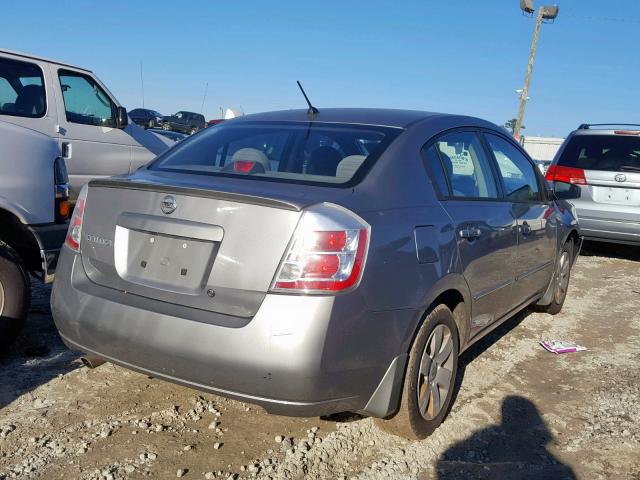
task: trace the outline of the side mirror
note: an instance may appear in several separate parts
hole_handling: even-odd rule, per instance
[[[563,182],[559,182],[555,181],[553,187],[553,191],[554,195],[557,199],[564,200],[571,200],[580,198],[581,194],[581,190],[578,185],[570,184]]]
[[[126,108],[122,107],[117,107],[116,118],[116,124],[117,128],[123,128],[128,125],[128,116]]]

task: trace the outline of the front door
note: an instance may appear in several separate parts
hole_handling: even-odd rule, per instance
[[[428,162],[440,161],[446,176],[446,194],[442,203],[451,220],[455,231],[462,271],[472,295],[471,336],[506,313],[510,306],[509,298],[514,277],[513,270],[517,244],[516,223],[509,203],[502,201],[495,173],[478,135],[474,132],[460,131],[440,137],[427,152]]]
[[[534,164],[513,143],[502,136],[486,133],[485,137],[496,161],[502,182],[505,198],[510,204],[517,223],[518,239],[517,258],[515,264],[515,279],[511,301],[511,305],[514,309],[547,289],[552,276],[555,264],[557,223],[553,207],[546,197],[541,179]]]
[[[124,131],[116,127],[116,105],[102,87],[89,75],[75,70],[59,69],[58,74],[62,96],[59,102],[60,142],[69,175],[72,199],[76,198],[82,186],[93,178],[129,173],[131,165],[132,138]]]

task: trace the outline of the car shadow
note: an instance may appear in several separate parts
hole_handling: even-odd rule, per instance
[[[581,256],[592,256],[605,257],[615,259],[620,259],[636,261],[640,261],[640,251],[637,246],[609,243],[589,241],[584,241],[581,251]]]
[[[503,400],[501,424],[487,427],[474,433],[468,438],[452,446],[441,455],[436,466],[438,480],[468,479],[538,479],[573,479],[577,478],[571,467],[564,464],[547,450],[546,446],[553,441],[553,437],[535,405],[529,400],[521,396],[508,396]]]
[[[466,371],[466,367],[503,337],[525,320],[533,311],[529,309],[525,309],[510,318],[475,343],[462,353],[458,361],[458,367],[455,385],[452,395],[452,400],[449,408],[455,405],[457,397],[460,391]]]
[[[59,336],[52,319],[49,304],[51,287],[34,280],[32,284],[32,301],[27,320],[20,334],[16,340],[0,357],[0,409],[11,403],[19,397],[35,389],[60,375],[78,368],[81,364],[77,362],[78,355],[67,348]]]

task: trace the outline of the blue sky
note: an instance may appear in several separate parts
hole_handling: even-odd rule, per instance
[[[126,108],[141,107],[140,65],[143,61],[146,106],[168,114],[180,109],[200,111],[206,82],[209,86],[204,111],[207,118],[217,118],[220,106],[244,109],[246,113],[306,106],[294,82],[299,78],[316,106],[351,106],[405,108],[471,114],[502,124],[517,113],[518,99],[514,90],[522,86],[534,23],[519,13],[518,0],[382,1],[325,0],[321,2],[267,1],[169,1],[141,2],[114,0],[107,2],[39,1],[3,3],[0,47],[43,55],[93,69]],[[557,0],[561,8],[557,23],[543,26],[525,120],[525,134],[563,136],[582,122],[639,122],[640,87],[640,3],[636,0]]]

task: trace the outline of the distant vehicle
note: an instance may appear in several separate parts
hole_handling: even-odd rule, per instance
[[[26,127],[0,121],[0,147],[2,151],[0,158],[0,232],[0,353],[17,335],[27,315],[30,299],[30,273],[46,282],[52,281],[60,249],[64,241],[70,212],[68,179],[64,160],[60,156],[59,148],[55,139]]]
[[[599,241],[640,245],[640,125],[616,124],[583,124],[570,134],[558,152],[547,172],[547,180],[580,189],[580,197],[572,201],[575,206],[581,230],[585,238]]]
[[[178,142],[182,140],[187,137],[187,135],[179,132],[175,132],[170,130],[158,129],[154,129],[147,130],[153,133],[170,139],[174,141],[174,142]]]
[[[322,109],[318,111],[294,110],[245,116],[207,130],[179,144],[129,176],[92,181],[82,192],[83,210],[76,210],[58,267],[51,303],[55,322],[67,346],[153,376],[263,406],[268,412],[305,417],[353,410],[384,419],[383,428],[410,438],[425,438],[444,420],[454,395],[459,353],[529,304],[552,314],[560,312],[566,296],[571,268],[582,244],[570,206],[551,192],[533,162],[511,137],[493,124],[472,117],[403,110],[357,109]]]
[[[540,160],[534,159],[534,161],[540,170],[543,175],[545,175],[548,169],[551,164],[551,160]]]
[[[167,130],[171,130],[189,134],[190,135],[195,133],[205,128],[205,120],[203,115],[201,114],[185,111],[180,111],[172,115],[163,117],[162,129]]]
[[[150,133],[130,122],[126,110],[91,71],[40,57],[0,49],[0,120],[32,129],[53,138],[58,144],[68,170],[71,189],[71,199],[75,200],[82,186],[93,178],[129,173],[164,151],[174,143]]]
[[[129,117],[137,124],[145,128],[152,128],[161,127],[163,120],[163,115],[158,112],[154,110],[139,108],[129,111]]]
[[[216,125],[221,123],[224,122],[224,119],[212,119],[207,122],[207,127]]]

